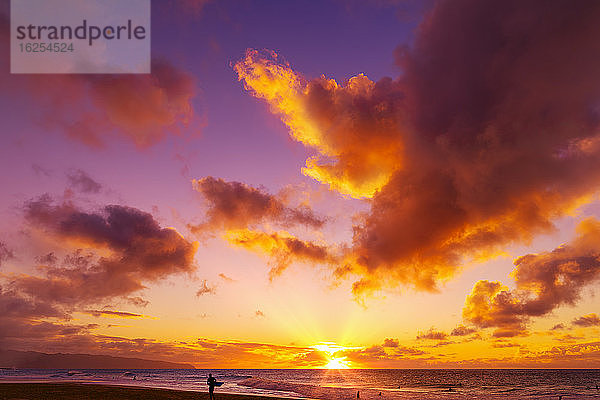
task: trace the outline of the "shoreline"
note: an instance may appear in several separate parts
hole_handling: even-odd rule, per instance
[[[18,399],[23,400],[78,400],[83,398],[93,400],[110,400],[114,399],[131,400],[209,400],[209,395],[207,391],[198,391],[183,389],[171,389],[101,382],[88,382],[84,381],[74,382],[55,381],[51,382],[27,381],[0,381],[0,400]],[[235,394],[223,392],[215,392],[215,400],[290,400],[286,397],[269,396],[252,394]],[[306,399],[300,397],[296,399]]]

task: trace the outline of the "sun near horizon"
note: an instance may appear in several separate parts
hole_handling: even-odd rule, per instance
[[[324,342],[317,345],[311,346],[323,354],[326,360],[326,364],[319,368],[328,369],[353,369],[352,363],[348,361],[346,356],[340,356],[339,354],[344,352],[346,350],[354,350],[357,348],[351,347],[346,347],[338,345],[332,342]]]
[[[326,369],[353,369],[353,367],[349,364],[351,363],[347,361],[343,358],[333,358],[323,367]]]

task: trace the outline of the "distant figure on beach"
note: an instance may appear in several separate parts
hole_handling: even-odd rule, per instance
[[[210,400],[214,400],[215,399],[214,394],[214,389],[216,385],[216,378],[213,377],[209,372],[209,376],[207,380],[207,384],[209,387],[209,398]]]
[[[360,393],[361,392],[357,391],[357,397],[356,395],[357,399],[360,399]]]

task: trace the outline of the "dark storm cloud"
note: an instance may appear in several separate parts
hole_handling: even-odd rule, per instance
[[[190,229],[195,233],[210,232],[216,230],[242,229],[266,222],[271,222],[283,226],[301,225],[318,228],[325,224],[323,219],[315,215],[311,209],[305,206],[293,208],[286,205],[278,196],[272,195],[263,190],[255,188],[240,182],[228,181],[211,177],[206,177],[201,179],[193,181],[194,188],[201,193],[208,203],[207,221],[199,225],[191,225]]]
[[[343,270],[363,276],[353,287],[356,295],[403,283],[424,290],[436,290],[439,284],[455,276],[464,262],[492,257],[506,244],[528,242],[536,234],[553,230],[553,219],[571,211],[600,187],[600,74],[600,3],[591,0],[538,2],[478,0],[436,1],[418,28],[413,46],[399,48],[396,55],[403,74],[396,80],[385,78],[375,83],[361,74],[341,84],[324,77],[309,79],[296,72],[274,52],[251,50],[234,68],[250,93],[267,101],[289,128],[291,136],[314,151],[303,172],[339,191],[356,197],[371,197],[371,210],[355,226],[352,253],[354,267]]]
[[[41,317],[48,317],[67,318],[68,316],[62,311],[51,304],[34,298],[23,296],[10,288],[4,287],[5,288],[0,287],[0,314],[1,318],[12,318],[27,319]]]
[[[198,243],[188,241],[173,229],[161,227],[151,214],[129,207],[117,205],[104,206],[100,211],[89,212],[83,211],[69,203],[55,204],[49,196],[43,196],[27,203],[24,209],[26,221],[33,227],[73,248],[84,247],[90,250],[86,252],[79,249],[66,256],[63,265],[46,267],[43,271],[45,276],[22,275],[12,279],[12,287],[46,302],[70,305],[94,303],[112,297],[124,297],[145,287],[143,283],[156,281],[178,273],[190,273],[196,269],[193,260]]]

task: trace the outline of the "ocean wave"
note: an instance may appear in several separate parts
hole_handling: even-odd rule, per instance
[[[492,400],[557,399],[559,395],[581,399],[600,399],[600,393],[595,386],[600,380],[600,370],[401,370],[360,370],[338,371],[304,370],[136,370],[132,369],[96,370],[76,369],[48,370],[0,370],[0,381],[78,381],[82,382],[120,384],[150,387],[174,388],[182,390],[207,391],[206,378],[209,372],[225,383],[219,392],[293,398],[306,398],[326,400],[355,400],[359,391],[360,400]]]
[[[282,392],[295,393],[303,397],[316,398],[327,400],[334,400],[342,398],[353,398],[356,394],[356,389],[346,388],[323,387],[318,385],[293,383],[254,377],[252,377],[237,383],[238,385],[243,386],[266,390]]]
[[[248,379],[253,377],[252,375],[248,375],[230,374],[216,374],[217,377],[221,379],[228,379],[226,378],[233,379]]]

